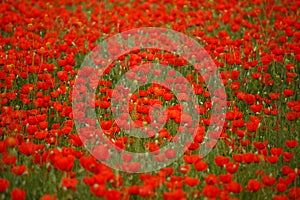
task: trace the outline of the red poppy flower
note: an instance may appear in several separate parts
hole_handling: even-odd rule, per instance
[[[10,186],[10,182],[8,180],[1,178],[0,179],[0,192],[4,192],[6,190],[8,190],[6,189]]]
[[[46,194],[42,197],[41,198],[40,200],[56,200],[56,194],[52,195],[48,194]]]
[[[19,166],[14,166],[11,170],[12,173],[18,175],[22,175],[26,170],[26,165],[23,165]]]
[[[243,155],[243,160],[245,163],[249,163],[254,162],[255,158],[255,155],[252,153],[246,153],[244,154]]]
[[[151,190],[153,190],[151,186],[141,186],[139,189],[139,195],[143,197],[149,197],[153,196],[153,191]]]
[[[234,90],[238,90],[240,87],[241,83],[239,82],[232,82],[230,86],[231,89]]]
[[[77,134],[70,134],[69,137],[70,144],[76,146],[82,146],[83,144],[80,138]]]
[[[11,192],[10,195],[12,199],[13,200],[24,200],[26,196],[26,192],[23,190],[18,188],[14,188]]]
[[[76,186],[78,182],[79,181],[75,178],[68,178],[66,177],[62,179],[62,181],[61,186],[66,188],[69,189],[73,189],[71,190],[76,191]]]
[[[296,140],[287,140],[286,142],[286,146],[289,148],[294,148],[298,146],[298,141]]]
[[[262,177],[262,183],[267,186],[271,186],[275,184],[276,183],[276,179],[275,178],[268,175],[266,175]]]
[[[219,180],[224,183],[228,183],[232,181],[232,174],[220,174],[219,176]]]
[[[245,97],[246,103],[251,105],[255,103],[256,99],[255,95],[251,94],[247,94]]]
[[[101,128],[104,130],[109,130],[110,129],[112,125],[112,121],[110,120],[106,120],[108,121],[102,121],[101,124]]]
[[[244,120],[240,119],[236,120],[234,120],[232,121],[232,125],[235,127],[243,127],[245,123]]]
[[[232,181],[225,186],[228,191],[234,193],[240,193],[243,189],[243,188],[239,183]]]
[[[202,191],[202,194],[207,197],[210,198],[215,198],[219,195],[220,191],[219,188],[215,187],[217,186],[211,185],[207,185],[206,187],[205,185]]]
[[[118,200],[122,198],[122,195],[121,191],[115,190],[110,190],[106,191],[105,195],[106,199],[111,200]]]
[[[265,149],[265,148],[268,143],[268,141],[264,141],[266,142],[254,142],[253,144],[256,149],[261,150]]]
[[[39,146],[32,142],[28,142],[28,143],[23,142],[22,144],[18,146],[18,148],[19,152],[27,156],[32,155],[35,151],[39,149]]]
[[[280,97],[280,93],[270,93],[269,96],[272,100],[276,100]]]
[[[217,166],[223,166],[227,164],[230,160],[230,158],[228,157],[220,156],[216,156],[214,160]]]
[[[254,192],[258,192],[256,191],[260,190],[261,186],[261,184],[258,180],[254,179],[250,179],[252,180],[249,180],[246,187],[248,191]]]
[[[294,94],[294,90],[290,89],[292,90],[288,89],[285,89],[284,92],[284,96],[287,97],[292,96]]]
[[[273,200],[288,200],[289,198],[285,195],[275,195],[273,198]]]
[[[259,123],[260,122],[247,122],[246,125],[248,131],[250,132],[254,132],[258,129]]]
[[[250,106],[250,110],[256,113],[257,112],[261,112],[263,108],[264,107],[260,104],[255,104]]]
[[[100,197],[104,197],[106,190],[106,186],[104,184],[98,185],[99,184],[95,185],[94,185],[90,187],[90,190],[95,196]]]
[[[8,153],[4,153],[3,155],[2,153],[2,160],[4,164],[9,165],[15,165],[17,160],[17,157],[15,156],[13,156]]]
[[[139,188],[140,186],[133,185],[128,188],[128,193],[131,194],[135,195],[139,193]]]
[[[270,150],[271,154],[275,156],[278,156],[282,154],[282,148],[278,148],[272,147]]]
[[[283,175],[288,175],[291,171],[292,173],[292,168],[291,170],[290,166],[285,165],[283,166],[282,166],[281,170]]]
[[[278,162],[279,158],[278,160],[278,156],[268,156],[267,159],[268,162],[273,164]]]
[[[197,171],[204,171],[208,168],[208,164],[206,162],[202,161],[197,161],[199,162],[194,163],[194,166]]]
[[[55,162],[54,164],[55,168],[57,168],[64,171],[71,171],[74,165],[75,157],[71,155],[70,155],[66,157],[60,156],[57,157],[54,162]]]
[[[294,186],[289,189],[289,194],[288,195],[290,199],[298,199],[300,196],[300,187]]]
[[[193,187],[199,184],[200,182],[201,181],[197,178],[185,177],[184,179],[184,183],[189,186],[192,187]]]
[[[240,74],[240,72],[236,70],[232,70],[231,75],[231,79],[233,80],[237,80]]]
[[[282,183],[278,183],[276,186],[276,190],[279,192],[285,192],[287,188],[287,185]]]
[[[293,121],[297,119],[298,118],[298,114],[295,112],[288,112],[287,114],[286,112],[286,117],[289,121]]]
[[[182,199],[185,199],[185,193],[180,189],[177,190],[169,192],[165,192],[164,191],[163,196],[165,200]]]
[[[198,155],[185,155],[183,158],[186,163],[188,164],[192,164],[196,163],[196,162],[201,160],[201,157]]]
[[[291,160],[294,156],[294,154],[290,152],[285,152],[284,151],[283,156],[285,162],[290,162]]]
[[[205,177],[205,181],[207,185],[213,185],[218,183],[218,179],[216,175],[212,174],[210,174]]]
[[[232,174],[237,172],[239,168],[239,163],[230,163],[226,164],[226,170],[227,172]]]
[[[243,161],[243,154],[235,154],[234,156],[233,154],[233,159],[234,161],[239,163]]]
[[[161,173],[162,171],[164,175],[168,176],[172,175],[175,171],[174,168],[168,167],[170,168],[165,168],[161,169]]]
[[[58,71],[57,74],[58,78],[62,81],[67,81],[69,79],[68,74],[68,72],[66,71]]]

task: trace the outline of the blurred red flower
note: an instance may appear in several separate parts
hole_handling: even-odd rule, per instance
[[[0,192],[4,192],[6,190],[8,190],[6,189],[10,186],[10,182],[8,180],[1,178],[0,179]]]
[[[76,191],[76,186],[78,182],[79,181],[75,178],[70,178],[64,177],[62,180],[61,186],[66,188],[69,189],[73,189],[71,190]]]
[[[40,200],[56,200],[56,194],[52,195],[48,194],[46,194],[42,197],[41,198]]]
[[[194,163],[194,166],[197,171],[204,171],[208,168],[208,164],[206,162],[202,161],[197,161],[199,162]]]
[[[261,186],[261,184],[258,180],[254,179],[250,179],[252,180],[249,180],[246,187],[248,191],[253,192],[258,192],[256,191],[260,190]]]
[[[294,148],[298,146],[298,141],[296,140],[287,140],[286,142],[286,146],[289,148]]]
[[[14,166],[11,170],[12,173],[16,175],[22,175],[26,170],[26,165],[23,165],[19,166]]]
[[[55,159],[54,167],[61,170],[66,171],[71,171],[74,165],[75,157],[71,155],[69,155],[65,157],[63,156],[57,156]]]
[[[202,194],[207,197],[210,198],[215,198],[219,195],[220,191],[219,188],[215,187],[217,186],[211,185],[207,185],[203,187]]]
[[[26,192],[23,190],[18,188],[14,188],[11,192],[10,195],[12,199],[13,200],[24,200],[26,196]]]
[[[228,191],[231,192],[236,193],[240,193],[243,189],[243,188],[239,183],[232,181],[225,186]]]
[[[220,156],[216,156],[214,160],[214,162],[215,162],[217,166],[223,166],[227,164],[228,162],[229,164],[230,158],[228,157]]]

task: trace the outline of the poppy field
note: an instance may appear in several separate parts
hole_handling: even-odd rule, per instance
[[[103,1],[67,0],[16,0],[2,0],[0,7],[0,199],[24,200],[123,199],[247,199],[300,200],[300,16],[300,0],[201,0],[197,1],[187,0],[107,0]]]

